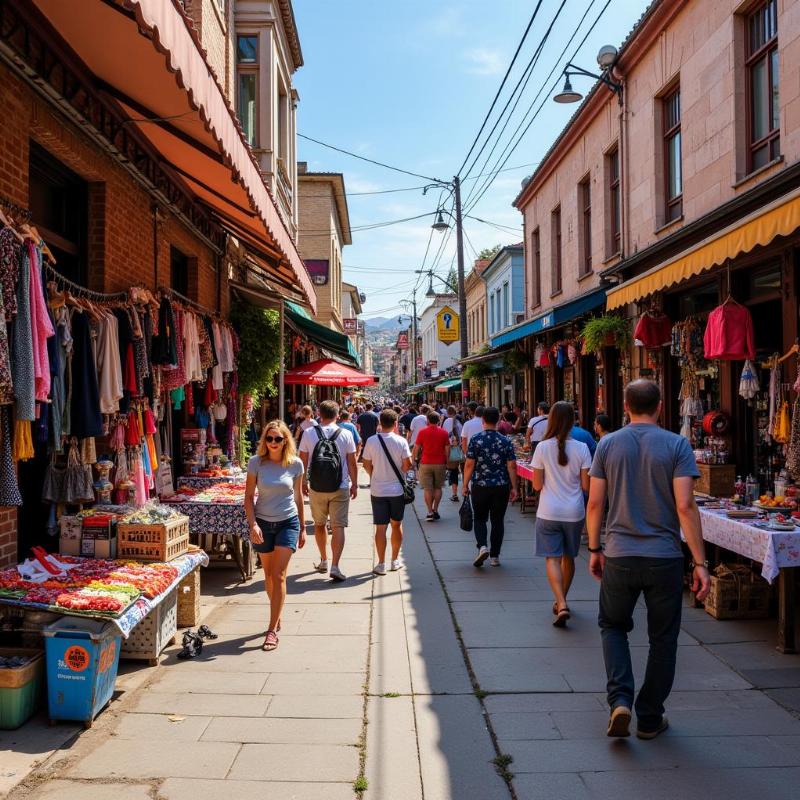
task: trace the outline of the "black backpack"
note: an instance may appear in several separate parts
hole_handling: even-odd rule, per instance
[[[337,491],[340,487],[342,482],[342,461],[339,449],[335,442],[341,430],[337,429],[328,439],[320,426],[314,426],[318,437],[318,441],[314,448],[309,465],[309,484],[312,491],[329,493]]]

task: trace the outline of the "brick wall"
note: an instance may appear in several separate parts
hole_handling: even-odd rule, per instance
[[[192,20],[210,65],[228,98],[232,103],[234,95],[233,78],[234,50],[233,37],[230,24],[232,0],[188,0],[185,4],[186,12]],[[224,11],[219,7],[224,5]]]
[[[193,260],[192,299],[211,309],[218,308],[218,280],[213,252],[168,211],[164,211],[158,234],[158,261],[154,262],[153,200],[130,174],[59,113],[44,102],[13,74],[4,68],[0,70],[0,105],[5,111],[0,117],[0,194],[25,207],[29,207],[28,186],[29,140],[34,140],[89,183],[88,287],[103,292],[123,291],[135,284],[152,288],[169,284],[170,245],[175,246]],[[17,515],[15,509],[0,509],[0,567],[15,562],[17,555]],[[224,315],[228,309],[227,281],[222,275],[221,310]]]

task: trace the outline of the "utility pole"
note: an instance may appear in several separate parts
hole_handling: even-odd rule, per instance
[[[453,180],[456,214],[457,256],[457,266],[458,288],[461,361],[468,357],[468,343],[466,321],[467,314],[465,284],[465,279],[461,193],[461,185],[459,176],[455,176]],[[469,380],[463,376],[463,362],[462,365],[462,400],[466,401],[469,397]]]
[[[413,339],[412,344],[413,373],[414,377],[414,386],[418,381],[418,371],[417,348],[417,311],[416,296],[414,292],[412,299],[412,335]]]

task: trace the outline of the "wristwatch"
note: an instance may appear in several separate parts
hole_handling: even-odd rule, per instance
[[[587,548],[590,553],[598,553],[604,551],[604,547],[601,543],[600,547],[594,548],[589,547]]]
[[[704,567],[707,569],[711,568],[710,567],[709,562],[708,560],[704,560],[704,561],[698,564],[694,562],[695,561],[690,562],[690,567],[693,569],[698,566],[700,566]]]

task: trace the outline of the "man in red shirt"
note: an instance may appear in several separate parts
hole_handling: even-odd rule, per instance
[[[418,432],[413,452],[414,461],[420,463],[419,474],[420,484],[423,488],[425,502],[428,510],[427,521],[440,520],[438,509],[442,496],[442,491],[445,481],[446,467],[449,451],[449,435],[440,425],[440,415],[432,410],[427,415],[428,425]]]

